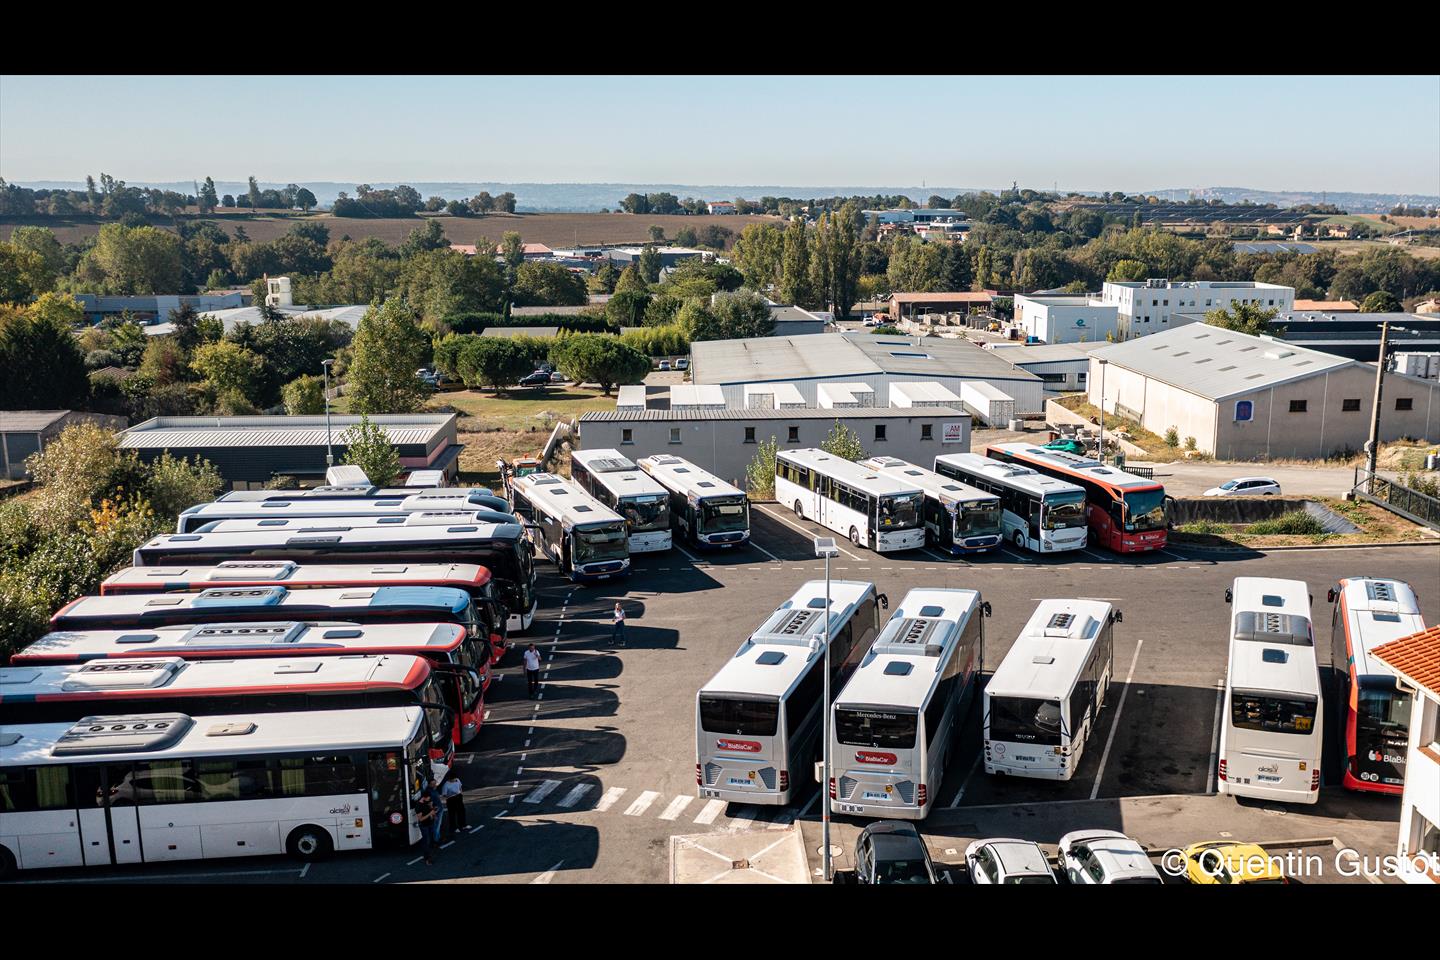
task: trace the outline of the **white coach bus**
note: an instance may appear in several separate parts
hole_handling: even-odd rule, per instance
[[[384,844],[408,846],[420,838],[412,802],[423,783],[444,775],[445,767],[429,760],[426,713],[423,708],[399,706],[352,710],[188,716],[182,713],[92,716],[77,722],[7,725],[0,733],[0,875],[40,867],[106,866],[288,853],[307,862],[337,851],[361,850]]]
[[[1229,656],[1219,750],[1218,787],[1219,793],[1306,804],[1318,802],[1323,744],[1322,688],[1313,636],[1308,588],[1303,581],[1239,576],[1225,595],[1232,608]]]
[[[884,818],[923,819],[930,811],[950,758],[953,742],[974,696],[983,661],[983,615],[989,611],[976,590],[919,588],[908,592],[833,705],[830,748],[832,772],[828,790],[833,811]]]
[[[1000,500],[1002,535],[1017,547],[1037,552],[1053,552],[1085,548],[1087,540],[1086,493],[1081,486],[1041,474],[1031,468],[997,461],[975,453],[940,455],[935,460],[935,472],[998,496]]]
[[[1042,600],[985,687],[983,717],[984,768],[987,773],[1066,781],[1072,778],[1080,763],[1088,737],[1093,733],[1113,675],[1113,625],[1124,618],[1107,602],[1072,599]]]
[[[882,456],[861,461],[861,465],[902,482],[916,484],[923,492],[922,522],[930,545],[953,555],[985,551],[997,547],[1002,541],[1000,499],[997,495],[894,457]]]
[[[624,519],[573,482],[554,474],[537,472],[511,479],[511,491],[517,515],[534,525],[535,541],[566,577],[577,582],[602,580],[630,573],[629,539]]]
[[[821,753],[820,727],[824,684],[824,644],[830,643],[832,698],[845,684],[873,643],[879,628],[879,610],[889,604],[872,583],[834,580],[830,582],[830,613],[827,630],[825,580],[807,582],[765,620],[728,661],[698,692],[696,704],[697,755],[696,772],[698,796],[745,803],[785,805],[800,785],[796,777],[809,777]]]
[[[571,478],[591,495],[624,518],[629,532],[629,552],[634,553],[665,551],[672,547],[669,491],[615,449],[574,450],[571,460]]]
[[[669,492],[672,527],[685,533],[693,544],[700,548],[727,548],[745,544],[749,539],[749,500],[744,492],[684,459],[671,455],[658,455],[640,459],[637,466]]]
[[[857,547],[867,547],[881,553],[924,547],[925,531],[919,518],[924,496],[917,484],[905,483],[838,456],[831,455],[816,447],[777,452],[775,493],[778,503],[792,508],[798,517],[816,522],[849,538]]]
[[[386,497],[328,497],[298,496],[312,491],[237,491],[233,493],[281,493],[290,495],[263,499],[230,500],[231,494],[225,494],[214,502],[192,506],[181,512],[177,520],[176,533],[195,533],[215,521],[246,520],[264,520],[278,518],[338,521],[342,518],[366,517],[403,518],[413,513],[436,511],[509,511],[505,499],[491,495],[486,491],[418,491],[412,488],[406,494]]]

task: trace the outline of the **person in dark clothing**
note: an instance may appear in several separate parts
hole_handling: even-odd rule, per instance
[[[433,864],[434,829],[436,825],[437,810],[431,798],[430,790],[422,790],[420,796],[415,802],[417,818],[417,823],[420,833],[421,852],[427,865]]]
[[[463,792],[463,786],[456,774],[450,773],[442,784],[440,794],[446,804],[445,830],[447,835],[453,837],[456,831],[467,828],[466,813]]]

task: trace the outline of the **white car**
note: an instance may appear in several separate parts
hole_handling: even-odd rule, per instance
[[[1232,496],[1281,495],[1281,488],[1279,482],[1269,477],[1243,477],[1230,480],[1219,486],[1208,489],[1204,492],[1204,496]]]
[[[1035,842],[1009,838],[976,840],[968,846],[965,854],[971,880],[975,884],[1026,884],[1055,885],[1057,881],[1041,848]]]
[[[689,369],[689,361],[685,358],[680,358],[674,362],[674,370],[683,371]]]
[[[1119,884],[1162,884],[1162,878],[1139,843],[1116,831],[1098,829],[1073,831],[1059,840],[1059,859],[1062,872],[1070,883],[1084,885]]]

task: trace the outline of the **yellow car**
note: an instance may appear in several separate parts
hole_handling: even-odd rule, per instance
[[[1183,850],[1187,878],[1190,883],[1211,885],[1248,884],[1284,884],[1289,882],[1277,863],[1258,845],[1251,843],[1238,843],[1226,841],[1211,841],[1191,845]]]

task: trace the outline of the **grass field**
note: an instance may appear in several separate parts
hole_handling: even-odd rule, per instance
[[[1289,523],[1268,521],[1247,525],[1225,524],[1208,521],[1200,521],[1178,527],[1171,533],[1170,542],[1176,546],[1190,545],[1216,547],[1259,547],[1319,545],[1360,545],[1368,543],[1387,543],[1423,540],[1430,536],[1423,528],[1373,504],[1327,498],[1313,498],[1359,527],[1359,532],[1350,534],[1302,533],[1275,533],[1263,532],[1272,529],[1289,527]],[[1304,524],[1294,524],[1297,529]]]
[[[1380,222],[1380,214],[1363,214],[1352,217],[1331,218],[1332,220],[1351,219],[1363,219],[1368,221],[1382,229],[1393,226],[1405,229],[1435,229],[1440,228],[1440,219],[1420,217],[1387,215],[1387,222]]]
[[[436,215],[450,243],[471,244],[483,237],[498,242],[503,233],[517,230],[525,241],[557,247],[611,243],[646,242],[650,225],[660,225],[670,241],[682,227],[699,231],[712,223],[728,228],[737,236],[748,224],[760,222],[782,224],[778,218],[766,216],[698,216],[577,213],[542,213],[460,218]],[[242,225],[251,241],[268,241],[285,234],[296,222],[319,223],[329,229],[332,240],[347,236],[357,240],[374,236],[394,245],[403,241],[413,230],[425,224],[432,217],[365,219],[337,218],[328,214],[296,215],[221,215],[209,217],[232,234]],[[17,225],[30,224],[49,226],[62,243],[74,243],[97,233],[102,223],[85,218],[55,219],[0,220],[0,237],[7,238]],[[158,218],[151,220],[157,226],[172,229],[169,220]]]
[[[558,420],[573,420],[586,411],[614,409],[614,396],[604,397],[599,391],[566,385],[546,390],[514,390],[497,396],[470,390],[437,395],[429,404],[432,410],[459,413],[459,441],[466,446],[460,457],[460,470],[465,481],[495,485],[499,480],[495,460],[538,455]]]

